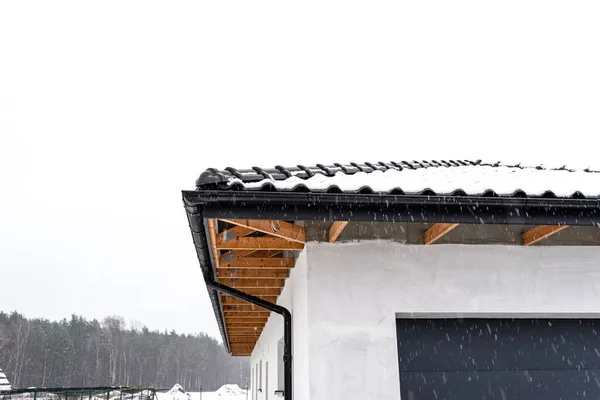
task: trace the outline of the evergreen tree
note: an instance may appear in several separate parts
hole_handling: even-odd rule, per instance
[[[158,388],[169,388],[179,382],[187,391],[216,390],[223,384],[232,383],[245,387],[249,384],[249,361],[245,358],[235,358],[228,355],[223,346],[215,339],[205,334],[189,335],[178,334],[174,331],[161,333],[136,324],[129,327],[121,317],[109,316],[101,322],[74,315],[57,323],[44,319],[27,319],[15,312],[9,314],[0,312],[0,364],[14,387],[59,387],[120,385],[125,386],[154,386]]]

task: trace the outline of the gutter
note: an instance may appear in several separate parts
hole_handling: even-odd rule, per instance
[[[231,353],[229,342],[223,319],[223,315],[219,297],[217,292],[221,292],[264,308],[283,316],[284,321],[284,400],[292,400],[292,316],[289,310],[279,305],[268,302],[258,297],[246,293],[216,281],[215,274],[211,259],[210,248],[208,244],[203,212],[200,211],[200,207],[186,207],[189,225],[192,232],[193,239],[205,283],[209,292],[219,327],[227,349]]]
[[[279,192],[216,190],[203,190],[201,191],[183,191],[183,198],[187,209],[201,205],[204,218],[309,220],[324,221],[336,221],[430,222],[474,224],[570,225],[575,226],[600,226],[600,199],[509,197],[443,196],[374,194]]]

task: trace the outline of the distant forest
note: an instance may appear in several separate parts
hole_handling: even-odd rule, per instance
[[[150,331],[146,327],[128,326],[122,317],[107,317],[101,321],[93,320],[89,321],[82,317],[73,315],[70,319],[57,322],[41,319],[28,319],[15,312],[9,314],[0,312],[0,368],[4,370],[14,388],[44,387],[105,386],[109,385],[130,386],[154,386],[158,388],[169,388],[178,382],[187,391],[214,390],[227,383],[235,383],[244,389],[249,383],[249,359],[229,356],[221,343],[205,334],[185,335],[169,332]]]

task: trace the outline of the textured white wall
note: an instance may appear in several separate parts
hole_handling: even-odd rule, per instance
[[[449,245],[415,246],[381,241],[341,244],[309,243],[306,248],[308,263],[308,315],[310,367],[310,400],[398,400],[400,396],[395,326],[395,314],[399,312],[454,312],[505,313],[509,316],[522,312],[550,313],[555,312],[600,313],[600,249],[593,247],[542,247]],[[309,397],[295,397],[303,400]]]
[[[283,291],[278,300],[278,304],[288,308],[292,314],[293,324],[293,363],[294,391],[295,399],[309,399],[308,347],[307,292],[307,266],[306,251],[302,251],[299,256]],[[283,398],[274,396],[274,392],[277,388],[278,376],[277,366],[278,362],[277,344],[284,334],[284,324],[283,317],[272,312],[270,317],[251,356],[251,364],[254,368],[262,359],[263,367],[263,392],[258,394],[257,400],[275,400]],[[267,361],[269,365],[268,372],[268,394],[265,390],[265,367]],[[251,393],[255,393],[253,387]]]

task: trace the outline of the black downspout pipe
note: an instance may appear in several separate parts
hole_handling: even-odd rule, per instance
[[[236,298],[243,300],[282,315],[284,319],[284,400],[292,400],[292,317],[289,310],[279,305],[268,302],[260,298],[253,296],[241,291],[222,284],[211,279],[212,280],[205,280],[206,285],[211,288],[229,295]]]
[[[201,207],[186,207],[187,216],[197,254],[206,286],[213,290],[221,292],[256,305],[276,313],[282,315],[284,320],[284,400],[292,400],[292,379],[293,375],[292,366],[292,316],[289,310],[282,306],[267,301],[234,288],[225,285],[215,280],[213,267],[211,261],[211,256],[209,250],[209,242]]]

